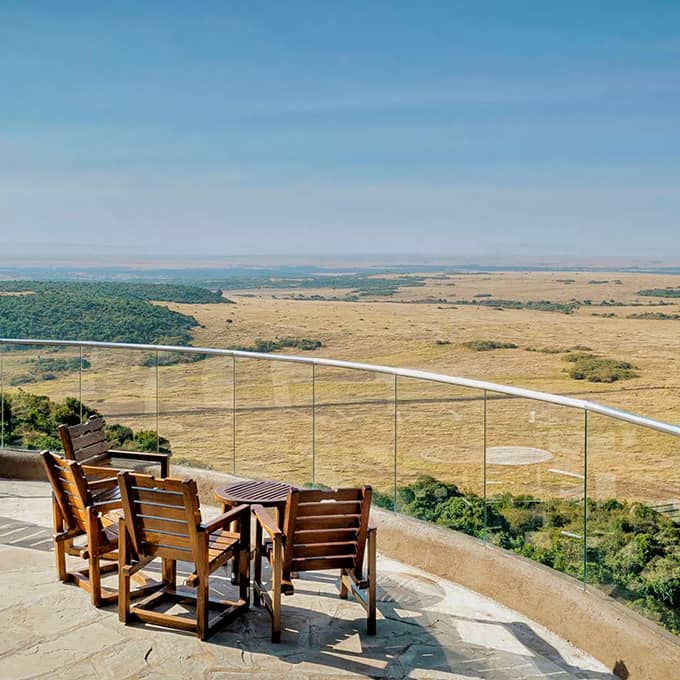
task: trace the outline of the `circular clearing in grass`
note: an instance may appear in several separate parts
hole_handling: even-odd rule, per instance
[[[503,465],[527,465],[541,463],[552,459],[553,455],[549,452],[541,449],[519,446],[499,446],[487,448],[487,454],[486,459],[488,464]]]

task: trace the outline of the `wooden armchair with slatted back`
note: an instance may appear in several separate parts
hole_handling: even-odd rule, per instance
[[[115,602],[118,593],[103,588],[100,575],[117,570],[118,527],[115,519],[106,518],[105,513],[121,509],[120,499],[94,500],[86,474],[97,483],[103,497],[118,486],[117,477],[108,469],[80,465],[74,461],[65,460],[44,450],[41,454],[43,464],[52,488],[55,554],[58,577],[64,582],[73,582],[90,592],[92,603],[97,607]],[[70,552],[88,560],[88,568],[68,573],[66,566],[66,552],[73,539],[86,536],[86,543],[81,549]]]
[[[377,528],[368,525],[372,491],[370,485],[359,488],[324,490],[308,490],[292,489],[287,500],[283,530],[269,509],[259,505],[252,506],[256,521],[254,580],[254,604],[258,607],[263,600],[272,617],[272,642],[279,642],[281,627],[281,594],[291,595],[294,591],[290,574],[313,570],[340,569],[340,597],[345,599],[350,591],[367,612],[367,633],[373,636],[376,632],[376,546]],[[271,592],[267,591],[262,582],[262,557],[268,558],[271,568]],[[271,540],[262,541],[263,529]],[[367,564],[366,576],[364,577],[364,559],[365,555]]]
[[[193,631],[203,640],[213,633],[218,626],[226,623],[248,609],[250,585],[250,508],[246,505],[238,506],[206,523],[202,522],[196,484],[194,480],[156,479],[152,476],[123,471],[118,474],[124,515],[120,520],[119,619],[126,624],[135,619],[158,625]],[[132,607],[128,596],[131,576],[157,558],[162,559],[163,589]],[[239,563],[239,599],[235,601],[209,598],[209,575],[233,558]],[[160,605],[170,602],[184,602],[195,598],[196,618],[191,619],[154,610]],[[195,570],[186,580],[187,585],[196,588],[196,594],[176,587],[176,564],[178,560],[195,564]],[[230,531],[231,522],[236,523],[237,532]],[[210,609],[219,611],[211,618]],[[132,550],[138,559],[131,560]]]
[[[115,467],[112,462],[113,458],[159,464],[161,477],[168,477],[170,453],[130,451],[111,449],[106,439],[104,429],[104,420],[100,415],[91,418],[83,424],[70,426],[62,424],[57,427],[66,459],[100,467]]]

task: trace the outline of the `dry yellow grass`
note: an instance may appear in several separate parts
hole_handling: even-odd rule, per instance
[[[591,313],[612,311],[623,317],[640,307],[584,307],[572,314],[454,305],[453,301],[486,292],[503,299],[568,301],[572,298],[650,303],[657,300],[635,295],[640,288],[678,286],[678,278],[668,276],[563,272],[461,275],[429,279],[425,287],[404,288],[393,298],[372,299],[359,303],[283,299],[291,290],[224,291],[237,305],[170,305],[173,309],[194,315],[202,326],[194,331],[194,345],[217,347],[248,345],[258,338],[293,336],[320,339],[325,347],[308,355],[421,369],[580,396],[670,422],[680,422],[680,322],[593,317]],[[386,492],[394,482],[394,385],[392,377],[328,368],[317,368],[316,458],[312,461],[311,367],[242,359],[237,360],[236,418],[232,412],[232,358],[211,358],[204,361],[159,368],[159,429],[171,441],[175,456],[224,470],[257,476],[287,479],[300,483],[311,481],[314,467],[317,482],[339,484],[369,481]],[[480,492],[483,487],[483,401],[479,393],[464,388],[400,379],[397,415],[397,482],[404,483],[425,472]],[[489,399],[487,411],[487,446],[535,446],[554,455],[546,464],[488,467],[487,492],[582,495],[582,471],[584,452],[582,412],[520,399]],[[620,496],[658,500],[680,497],[680,443],[671,437],[593,415],[588,446],[590,469],[589,492],[599,497]],[[139,355],[132,351],[85,351],[93,366],[83,373],[82,399],[114,420],[138,428],[156,429],[155,369],[139,366]],[[561,355],[526,351],[528,347],[572,347],[581,344],[604,356],[630,361],[638,368],[639,377],[610,385],[577,382],[567,376]],[[43,383],[27,385],[26,389],[56,398],[78,393],[78,377],[71,374]],[[477,353],[461,346],[466,340],[489,339],[518,344],[520,348]],[[28,353],[16,353],[5,356],[6,378],[22,373]],[[407,304],[426,297],[447,298],[448,304]],[[348,290],[304,291],[305,295],[343,296]],[[660,308],[667,313],[679,313],[680,304]]]

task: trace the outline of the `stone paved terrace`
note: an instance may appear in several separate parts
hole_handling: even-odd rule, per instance
[[[264,609],[254,609],[203,643],[190,634],[135,624],[127,627],[119,623],[115,608],[96,610],[90,606],[87,592],[57,581],[51,542],[50,492],[47,483],[0,480],[0,575],[2,586],[0,608],[0,678],[66,677],[73,678],[234,678],[247,677],[326,678],[363,677],[520,680],[529,678],[613,680],[603,665],[539,625],[509,609],[453,583],[435,579],[422,571],[379,557],[379,609],[378,636],[366,637],[363,611],[358,604],[337,598],[334,573],[314,571],[298,581],[295,596],[284,598],[283,641],[279,646],[269,643],[269,617]],[[232,587],[224,576],[215,578],[216,589],[225,593]],[[204,507],[205,517],[217,513],[215,508]]]

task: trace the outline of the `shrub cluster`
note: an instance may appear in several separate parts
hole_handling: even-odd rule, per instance
[[[29,372],[21,375],[15,376],[10,380],[10,385],[14,386],[41,381],[56,379],[56,374],[61,373],[78,371],[82,367],[83,370],[90,368],[90,362],[84,357],[81,362],[80,357],[61,358],[45,357],[37,357],[29,360]]]
[[[525,301],[506,299],[484,298],[476,298],[472,300],[455,300],[456,304],[465,305],[474,305],[485,306],[502,309],[513,309],[520,310],[524,309],[541,311],[558,312],[567,314],[571,314],[582,305],[576,300],[564,303],[553,302],[548,300]]]
[[[670,287],[666,288],[660,288],[646,289],[638,291],[638,295],[645,296],[657,297],[661,297],[680,298],[680,287]]]
[[[299,349],[305,351],[311,351],[323,347],[323,343],[319,340],[306,338],[290,337],[284,337],[272,340],[258,339],[251,345],[244,345],[232,347],[229,349],[261,353],[269,353],[289,348]]]
[[[194,352],[189,353],[170,351],[160,351],[157,358],[156,352],[152,352],[144,353],[141,358],[141,365],[147,367],[155,367],[158,360],[158,366],[167,366],[188,363],[192,363],[206,359],[208,355]]]
[[[542,353],[549,354],[557,354],[568,353],[574,351],[578,351],[587,352],[592,351],[590,347],[582,345],[576,345],[570,348],[560,347],[547,347],[541,348],[531,347],[527,347],[525,351]]]
[[[463,346],[474,351],[488,351],[500,349],[514,349],[518,348],[518,345],[508,342],[503,342],[492,340],[473,340],[461,343]]]
[[[81,408],[83,419],[100,414],[75,398],[69,397],[60,402],[51,401],[47,396],[36,395],[20,389],[15,392],[5,395],[3,416],[5,439],[6,445],[34,449],[61,450],[61,443],[57,434],[57,428],[59,424],[75,425],[81,421]],[[118,424],[111,424],[106,427],[107,438],[112,447],[130,450],[156,451],[156,431],[142,430],[135,432],[129,427]],[[165,437],[159,437],[159,447],[161,451],[170,452],[170,443]]]
[[[680,314],[668,314],[661,312],[647,312],[643,313],[635,313],[628,316],[627,318],[632,319],[661,320],[680,320]]]
[[[576,352],[565,355],[564,360],[573,364],[567,371],[570,377],[576,380],[585,380],[595,383],[611,383],[622,380],[638,377],[634,370],[636,368],[629,362],[599,357],[593,354],[582,352]]]

